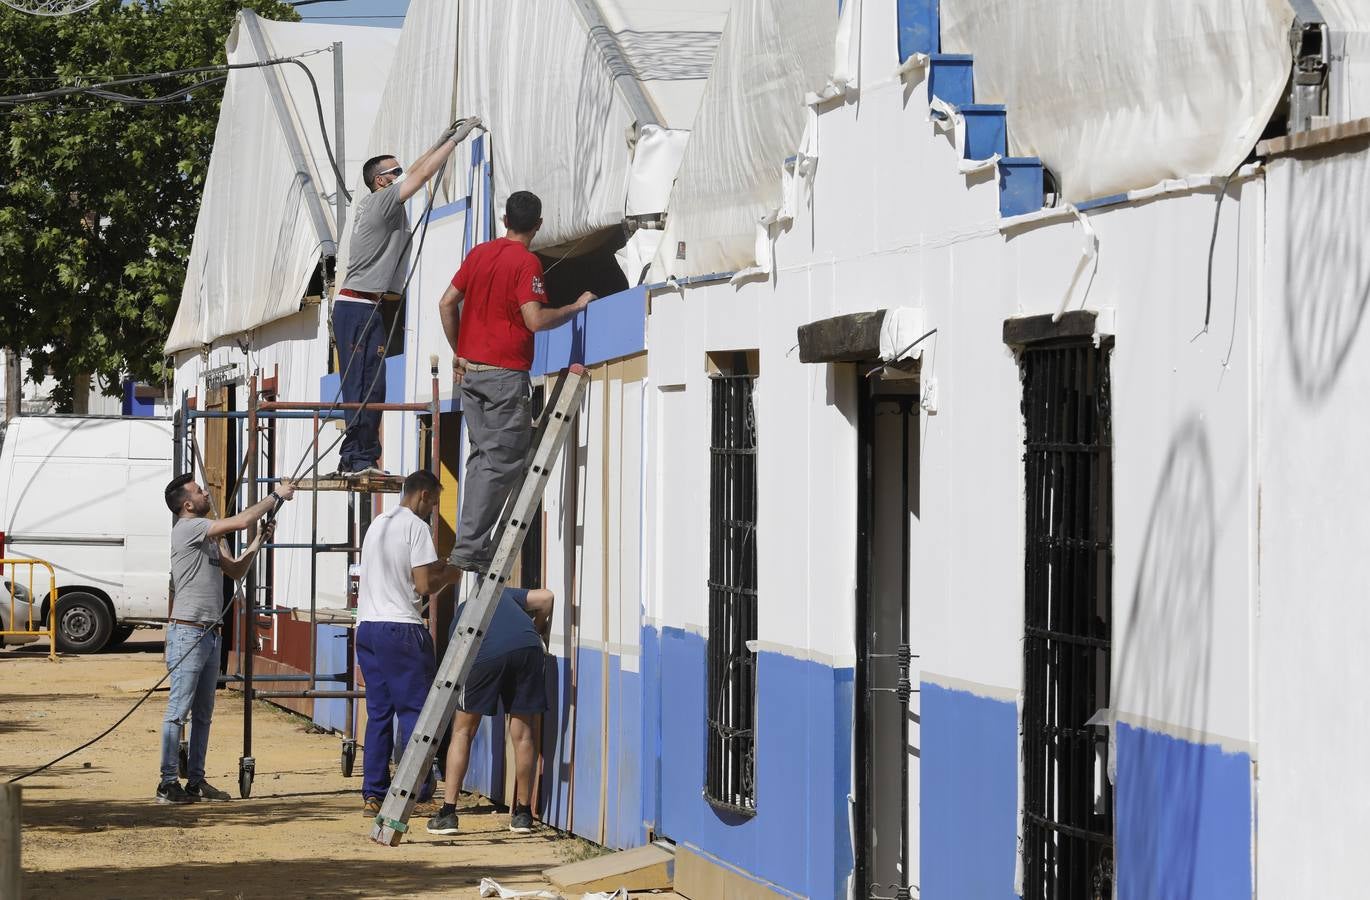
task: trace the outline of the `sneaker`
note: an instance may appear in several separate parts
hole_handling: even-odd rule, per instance
[[[363,814],[369,818],[373,819],[380,814],[382,805],[382,799],[375,797],[366,797],[364,803]]]
[[[187,784],[184,790],[186,794],[197,800],[203,800],[221,802],[226,802],[232,799],[229,794],[211,785],[204,780],[196,784]]]
[[[432,834],[441,835],[453,835],[458,833],[458,815],[454,812],[445,812],[439,811],[437,815],[430,818],[427,823],[427,831]]]
[[[177,780],[159,785],[156,790],[156,798],[158,803],[165,804],[189,804],[198,802],[198,797],[188,794]]]
[[[534,829],[533,819],[530,807],[518,807],[516,806],[511,816],[509,831],[524,834],[531,833]]]

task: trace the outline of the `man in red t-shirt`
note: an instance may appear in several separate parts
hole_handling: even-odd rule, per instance
[[[517,191],[508,197],[504,219],[505,237],[478,245],[470,251],[440,301],[441,322],[455,356],[456,372],[461,384],[462,411],[470,444],[457,538],[450,560],[452,564],[471,571],[485,572],[491,562],[493,530],[509,494],[522,469],[532,434],[529,373],[534,355],[533,333],[558,327],[586,308],[596,295],[585,291],[571,306],[548,309],[541,262],[528,248],[542,223],[540,198],[527,191]]]

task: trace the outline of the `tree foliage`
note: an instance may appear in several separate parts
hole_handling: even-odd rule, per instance
[[[112,393],[123,374],[155,382],[162,377],[162,345],[177,307],[217,123],[223,84],[215,84],[167,106],[131,106],[81,95],[0,108],[0,343],[30,356],[36,373],[50,368],[59,383],[58,402],[69,401],[73,377],[89,372]],[[153,73],[225,62],[224,44],[238,10],[248,6],[269,19],[296,20],[294,9],[276,0],[102,0],[90,10],[61,18],[30,17],[0,5],[0,94],[8,95],[92,83],[134,73]],[[120,88],[122,92],[153,97],[207,77],[203,75]]]

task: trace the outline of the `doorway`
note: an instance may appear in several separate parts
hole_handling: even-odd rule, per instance
[[[919,721],[917,658],[912,649],[910,545],[913,519],[919,514],[918,472],[919,380],[915,377],[890,378],[864,373],[859,385],[858,434],[857,658],[855,674],[856,732],[856,895],[864,900],[902,900],[916,895],[919,758],[917,725]]]

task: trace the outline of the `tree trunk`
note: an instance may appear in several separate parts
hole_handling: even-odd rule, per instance
[[[72,379],[72,413],[76,415],[88,415],[91,390],[91,377],[89,372],[81,372],[74,375]]]

